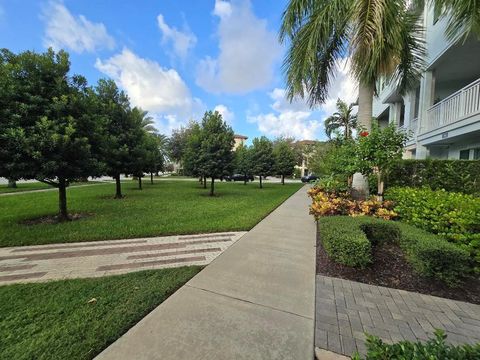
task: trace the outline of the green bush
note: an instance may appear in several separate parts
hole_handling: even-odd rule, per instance
[[[443,238],[406,224],[369,217],[330,216],[332,217],[320,217],[319,222],[319,235],[326,252],[333,261],[352,267],[366,267],[372,260],[372,246],[381,243],[398,243],[405,254],[408,262],[412,264],[416,272],[422,275],[436,278],[451,286],[457,285],[466,276],[471,272],[472,265],[468,252]]]
[[[448,191],[459,192],[470,194],[480,194],[480,160],[439,160],[427,159],[425,160],[402,160],[396,163],[391,169],[387,175],[385,182],[386,187],[404,186],[413,187],[421,187],[428,186],[434,190],[443,189]]]
[[[400,246],[406,255],[407,259],[412,265],[417,272],[425,276],[438,278],[450,286],[455,286],[465,277],[469,275],[472,271],[472,262],[468,252],[443,238],[407,224],[397,223],[401,231]]]
[[[333,261],[352,267],[364,267],[371,263],[371,244],[359,225],[355,218],[344,216],[332,216],[330,217],[321,217],[318,223],[321,241],[326,252]]]
[[[404,359],[425,360],[444,359],[471,360],[480,359],[480,344],[472,345],[467,344],[458,346],[449,345],[445,342],[446,336],[442,330],[435,330],[435,338],[431,339],[424,343],[418,342],[403,341],[393,344],[385,344],[382,340],[377,337],[368,335],[366,340],[367,354],[364,358],[355,353],[351,360],[385,360]]]
[[[398,215],[400,220],[444,237],[467,250],[477,262],[477,270],[480,270],[480,198],[464,194],[448,192],[444,190],[439,190],[435,191],[428,188],[414,189],[416,188],[392,188],[387,190],[386,198],[395,202],[394,210]]]

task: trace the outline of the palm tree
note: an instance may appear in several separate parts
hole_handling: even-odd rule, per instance
[[[154,134],[158,133],[158,131],[154,125],[155,123],[154,118],[148,115],[148,111],[145,111],[138,107],[134,107],[132,110],[132,116],[134,116],[141,119],[141,126],[146,132]]]
[[[430,0],[437,9],[442,9],[441,16],[444,17],[448,17],[448,23],[446,33],[448,39],[452,40],[459,36],[459,40],[466,40],[470,34],[474,35],[480,40],[480,2],[477,0]]]
[[[352,73],[359,82],[359,99],[358,120],[360,125],[368,131],[371,126],[373,97],[375,92],[375,83],[381,76],[390,77],[391,81],[396,82],[401,93],[414,86],[420,77],[423,66],[424,46],[419,18],[423,9],[421,6],[409,5],[409,0],[291,0],[283,14],[280,35],[281,42],[289,42],[289,48],[284,61],[284,70],[286,74],[287,94],[290,100],[296,97],[307,98],[311,106],[323,103],[328,96],[328,90],[339,60],[350,57]]]
[[[357,128],[357,116],[354,114],[352,114],[353,110],[353,104],[347,105],[348,104],[340,99],[337,99],[337,105],[336,103],[337,111],[332,116],[328,117],[325,121],[325,132],[330,139],[333,132],[339,129],[343,129],[343,134],[345,139],[348,139],[352,137],[352,130]]]

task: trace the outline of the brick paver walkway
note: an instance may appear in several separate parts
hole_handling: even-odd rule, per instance
[[[220,233],[159,237],[136,239],[59,244],[0,248],[0,285],[21,282],[32,282],[72,278],[105,276],[141,270],[190,265],[205,265],[209,263],[227,248],[245,234],[244,232]]]
[[[350,356],[355,351],[365,352],[364,341],[365,337],[364,332],[377,336],[390,343],[405,340],[427,340],[437,328],[445,330],[448,336],[447,341],[454,344],[480,342],[480,305],[446,299],[417,293],[377,286],[346,280],[316,275],[316,291],[315,346]]]

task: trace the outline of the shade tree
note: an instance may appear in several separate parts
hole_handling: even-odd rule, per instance
[[[66,189],[70,182],[90,176],[99,176],[102,171],[102,164],[95,155],[99,144],[90,140],[90,134],[101,130],[101,124],[91,106],[92,93],[83,77],[69,75],[70,65],[68,53],[62,51],[56,53],[51,49],[41,54],[29,51],[16,55],[6,50],[2,50],[0,69],[2,77],[0,84],[0,93],[2,100],[0,135],[0,175],[12,179],[36,179],[59,189],[59,209],[58,220],[64,221],[69,219],[67,208],[67,196]]]
[[[235,151],[235,171],[243,175],[244,177],[244,185],[246,185],[248,180],[249,176],[253,175],[252,153],[252,149],[242,143],[237,148]]]
[[[281,182],[283,186],[284,184],[285,176],[289,176],[293,174],[294,170],[297,160],[295,152],[291,145],[287,140],[283,139],[279,139],[273,143],[273,151],[275,166],[274,170],[276,174],[281,176]]]
[[[215,180],[231,173],[233,166],[234,154],[232,150],[234,143],[234,133],[231,127],[222,119],[222,115],[217,111],[207,111],[202,120],[200,136],[200,144],[199,169],[203,175],[211,178],[210,196],[214,196],[214,186]]]
[[[252,153],[251,157],[253,166],[252,165],[253,173],[259,177],[259,184],[260,188],[264,188],[263,187],[262,179],[267,176],[271,175],[274,170],[275,162],[273,151],[273,147],[272,143],[269,139],[264,136],[253,139]]]

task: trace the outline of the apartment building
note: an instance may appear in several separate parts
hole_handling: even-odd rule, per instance
[[[417,87],[402,97],[392,84],[382,78],[377,84],[378,96],[373,101],[373,114],[379,121],[380,126],[390,123],[394,123],[410,131],[412,136],[407,145],[404,157],[420,159],[428,158],[445,159],[480,159],[480,42],[472,37],[463,42],[449,41],[444,37],[448,19],[438,17],[438,11],[427,4],[424,13],[425,39],[427,54],[426,62],[427,67]]]

